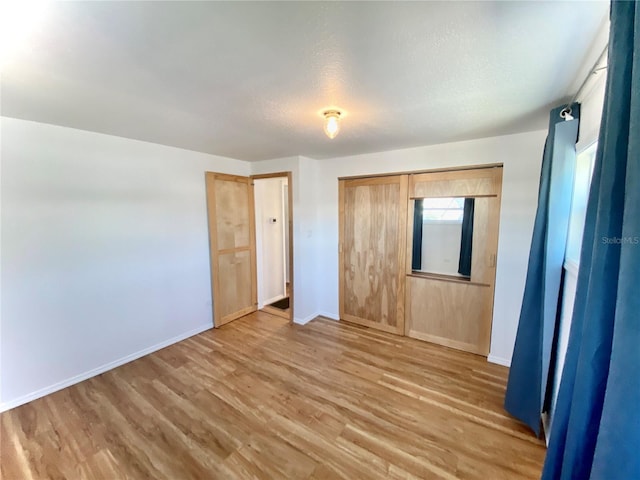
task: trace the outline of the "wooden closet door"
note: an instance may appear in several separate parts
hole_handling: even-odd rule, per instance
[[[406,289],[406,336],[486,356],[489,352],[492,324],[502,176],[502,167],[488,168],[418,174],[410,176],[409,221],[407,225],[407,249],[409,253],[406,263],[407,280]],[[475,198],[474,224],[472,242],[471,274],[469,278],[457,278],[453,276],[413,271],[411,260],[414,199],[448,198],[448,197]]]
[[[340,319],[397,334],[404,334],[404,287],[405,281],[404,268],[406,253],[407,191],[408,178],[406,175],[348,180],[339,180],[340,254]]]
[[[214,320],[214,326],[219,327],[235,319],[257,310],[257,290],[255,240],[254,196],[250,178],[216,173],[206,172],[207,206],[208,210]]]

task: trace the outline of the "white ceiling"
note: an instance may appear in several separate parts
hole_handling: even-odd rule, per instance
[[[2,70],[2,115],[105,133],[252,161],[294,155],[324,158],[535,130],[546,127],[549,108],[573,93],[597,32],[608,16],[608,2],[124,2],[84,2],[52,3],[40,32],[31,39],[30,48]],[[341,133],[332,141],[323,134],[321,110],[337,106],[345,111]]]

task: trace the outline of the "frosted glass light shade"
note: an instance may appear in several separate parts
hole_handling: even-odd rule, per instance
[[[324,130],[327,136],[331,139],[335,138],[339,132],[340,128],[340,111],[328,111],[324,113],[325,119]]]

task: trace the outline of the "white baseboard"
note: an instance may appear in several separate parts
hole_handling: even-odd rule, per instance
[[[319,315],[321,315],[319,313],[315,313],[313,314],[308,316],[304,318],[294,318],[293,322],[300,325],[304,325],[315,318]]]
[[[490,354],[489,354],[487,358],[488,362],[500,365],[507,367],[510,367],[511,363],[508,359]]]
[[[317,312],[305,318],[294,318],[294,323],[301,325],[305,325],[305,324],[319,316],[320,316],[333,320],[339,320],[339,316],[330,313],[324,312]]]
[[[142,357],[173,344],[213,328],[212,322],[199,327],[159,343],[103,365],[62,381],[56,383],[12,400],[0,403],[0,413],[27,403],[47,395],[71,386]]]

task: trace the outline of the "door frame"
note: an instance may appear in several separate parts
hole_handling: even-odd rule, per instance
[[[289,323],[293,323],[294,315],[294,256],[293,213],[293,196],[292,173],[291,171],[284,171],[278,172],[250,175],[252,191],[254,184],[254,180],[260,179],[279,178],[287,178],[288,192],[288,230],[289,250],[288,254],[289,258],[289,297],[290,301],[289,314]]]

